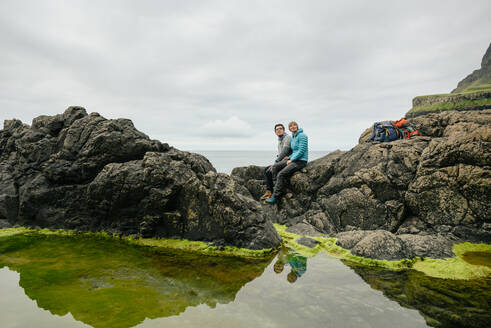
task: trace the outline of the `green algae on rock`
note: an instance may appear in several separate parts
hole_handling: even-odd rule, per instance
[[[491,276],[491,263],[476,265],[465,260],[465,254],[478,251],[481,255],[481,259],[489,259],[491,255],[491,245],[487,244],[475,244],[467,242],[453,245],[454,258],[440,259],[425,258],[415,257],[411,259],[405,259],[394,261],[372,259],[354,255],[348,250],[336,244],[336,238],[327,236],[321,237],[309,237],[320,242],[317,246],[311,249],[297,243],[297,240],[303,236],[292,233],[286,231],[286,226],[275,224],[275,227],[282,238],[285,246],[294,250],[298,253],[307,257],[311,257],[322,251],[334,257],[361,265],[379,267],[397,271],[399,270],[412,269],[419,271],[431,277],[446,279],[459,279],[464,280],[484,278]],[[482,254],[488,254],[488,257],[483,256]]]
[[[131,327],[141,322],[146,318],[155,318],[176,315],[182,312],[189,306],[205,304],[213,308],[219,303],[225,304],[233,301],[237,292],[248,282],[260,276],[272,258],[262,259],[205,256],[178,250],[155,253],[152,249],[112,238],[69,232],[64,233],[20,233],[21,229],[8,232],[3,231],[0,246],[0,268],[6,266],[20,274],[20,286],[24,289],[27,296],[37,302],[38,306],[57,315],[64,315],[70,312],[75,319],[95,327]]]
[[[254,258],[270,258],[276,249],[271,248],[255,250],[225,246],[221,248],[216,247],[204,242],[198,241],[192,241],[184,239],[148,238],[141,238],[130,236],[126,236],[112,235],[105,232],[83,232],[71,230],[59,229],[54,230],[46,229],[32,229],[23,227],[15,228],[0,229],[0,238],[4,237],[8,237],[20,234],[36,234],[45,235],[72,236],[120,240],[132,245],[144,246],[156,252],[167,251],[180,251],[211,256],[231,257]]]
[[[410,268],[417,259],[404,259],[396,261],[381,260],[366,258],[354,255],[347,249],[345,249],[336,244],[336,238],[326,235],[322,237],[309,237],[320,242],[315,247],[311,249],[298,243],[297,240],[303,236],[286,231],[287,227],[283,225],[275,224],[278,233],[282,238],[285,246],[294,250],[298,253],[304,256],[309,257],[315,256],[319,252],[324,251],[331,256],[344,260],[350,260],[350,261],[368,266],[376,266],[386,268],[393,270],[401,270]]]

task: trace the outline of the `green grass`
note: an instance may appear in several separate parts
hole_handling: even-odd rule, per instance
[[[464,92],[453,94],[441,94],[421,96],[414,99],[420,99],[423,103],[414,107],[406,113],[408,117],[429,113],[435,113],[452,110],[471,110],[476,109],[491,108],[491,97],[479,97],[478,94],[491,92],[491,84],[489,87],[485,86],[481,86],[484,88],[478,90],[470,89]],[[435,101],[428,103],[430,99],[436,99],[441,97],[444,101]],[[473,97],[473,94],[476,94],[477,99],[469,99],[469,97]]]
[[[455,89],[455,93],[466,93],[470,92],[483,91],[491,89],[491,77],[482,77],[470,83],[468,83],[463,86],[459,87]]]

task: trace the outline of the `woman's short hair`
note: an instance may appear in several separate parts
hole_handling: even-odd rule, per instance
[[[290,121],[292,122],[289,122],[288,127],[289,127],[293,124],[297,125],[298,127],[298,123],[294,121]]]

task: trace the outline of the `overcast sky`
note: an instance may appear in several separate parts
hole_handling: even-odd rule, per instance
[[[348,149],[355,145],[362,131],[376,121],[401,118],[411,107],[412,98],[419,95],[450,92],[460,80],[478,68],[491,39],[491,1],[327,1],[266,1],[183,1],[41,1],[1,0],[0,5],[0,119],[18,118],[29,124],[35,116],[61,114],[69,105],[80,105],[107,118],[130,118],[138,129],[155,139],[159,139],[183,150],[275,149],[274,123],[296,120],[308,135],[310,150]]]

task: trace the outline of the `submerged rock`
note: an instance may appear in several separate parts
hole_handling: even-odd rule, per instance
[[[268,207],[275,222],[292,226],[302,222],[311,225],[314,230],[332,235],[349,230],[351,237],[346,236],[341,245],[363,256],[382,259],[398,259],[415,256],[443,257],[452,255],[451,245],[459,240],[490,243],[491,193],[491,110],[459,112],[454,111],[420,116],[411,120],[424,136],[408,140],[399,140],[388,143],[368,143],[369,132],[365,131],[360,138],[360,143],[348,152],[335,151],[320,159],[308,163],[305,172],[296,172],[292,177],[284,196],[276,207]],[[265,191],[261,167],[250,166],[245,168],[235,168],[232,173],[257,199]],[[401,237],[407,234],[417,234],[418,238]],[[371,231],[361,245],[357,246],[366,235],[365,231]]]
[[[296,242],[301,245],[305,246],[309,248],[313,248],[319,244],[320,242],[314,239],[303,236],[304,237],[298,238]]]
[[[96,113],[87,114],[83,107],[70,107],[61,115],[36,117],[30,127],[17,120],[7,120],[0,134],[0,221],[7,221],[9,225],[21,225],[48,228],[64,228],[80,230],[102,230],[123,235],[134,234],[146,237],[171,237],[214,242],[217,246],[228,245],[253,249],[269,248],[279,245],[280,238],[258,202],[252,199],[250,192],[234,179],[224,174],[218,174],[209,161],[201,155],[180,151],[156,140],[152,140],[135,128],[129,119],[108,120]]]

